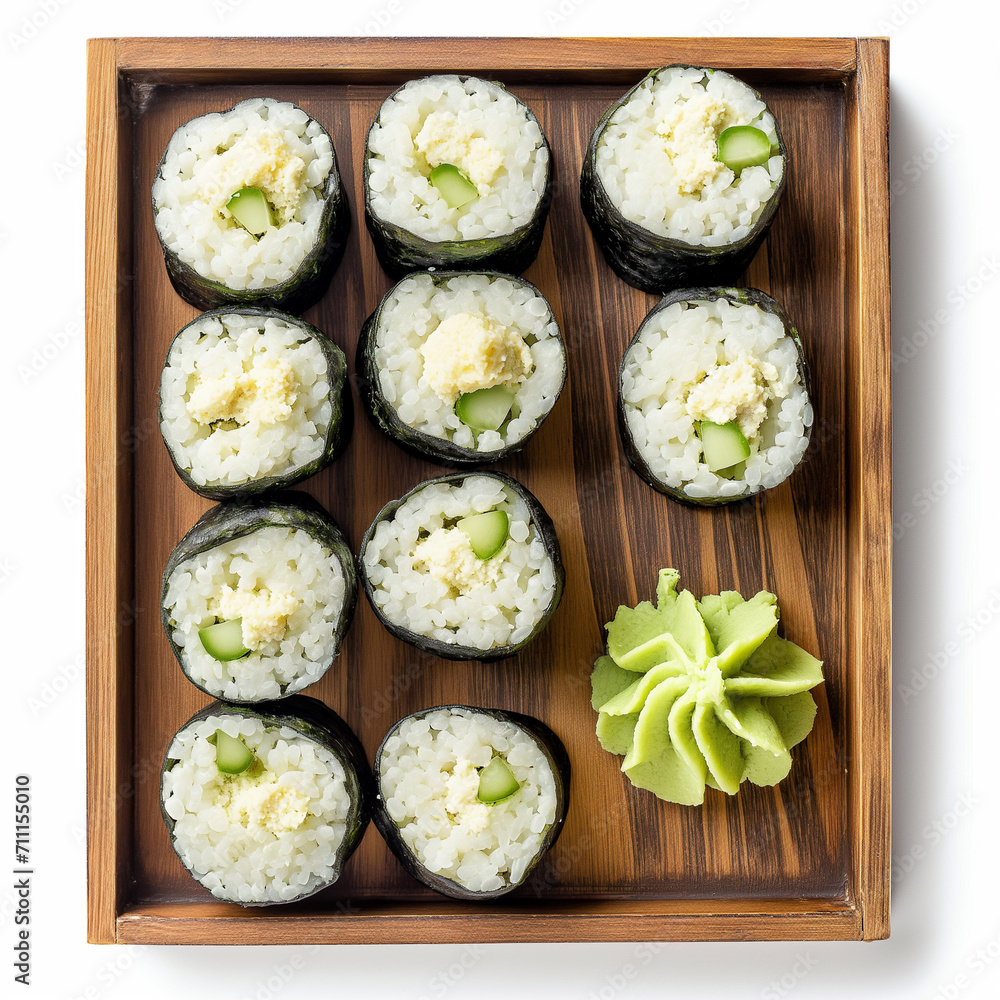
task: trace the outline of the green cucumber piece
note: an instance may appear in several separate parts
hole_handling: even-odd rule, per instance
[[[733,480],[740,480],[745,477],[746,467],[745,462],[740,462],[733,466],[723,469],[717,470],[715,474],[722,478]]]
[[[450,208],[460,208],[479,197],[478,190],[468,177],[457,166],[447,163],[443,163],[431,170],[428,178],[430,182],[442,196]]]
[[[254,754],[241,739],[232,737],[220,729],[215,732],[216,758],[217,768],[221,773],[230,774],[240,774],[247,770],[256,759]]]
[[[242,634],[242,618],[238,618],[220,622],[199,630],[199,637],[206,652],[215,659],[224,662],[235,660],[247,655],[251,651],[243,645]]]
[[[725,129],[719,136],[717,142],[717,158],[736,173],[747,167],[766,164],[771,154],[770,140],[762,130],[752,126],[735,126]]]
[[[481,559],[489,559],[502,549],[507,540],[509,531],[509,517],[505,510],[496,509],[484,513],[472,515],[458,520],[455,525],[466,534],[476,555]]]
[[[503,756],[494,756],[488,765],[482,768],[479,773],[480,782],[477,797],[482,802],[491,804],[508,798],[519,790],[520,785]]]
[[[739,425],[734,420],[722,425],[701,420],[699,433],[702,443],[704,458],[710,472],[714,473],[733,467],[746,459],[750,454],[750,447]]]
[[[507,418],[516,400],[516,394],[504,386],[499,385],[462,394],[455,404],[455,413],[464,424],[477,431],[498,430]]]
[[[262,191],[255,187],[246,187],[233,194],[226,206],[228,210],[240,225],[255,237],[261,236],[274,222],[270,207]]]

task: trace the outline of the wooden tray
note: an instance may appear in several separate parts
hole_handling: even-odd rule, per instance
[[[888,936],[890,852],[890,428],[886,41],[878,39],[184,39],[99,39],[89,42],[87,195],[88,587],[88,908],[90,941],[156,943],[282,943],[707,939],[873,939]],[[352,355],[362,322],[388,288],[362,221],[361,167],[365,132],[382,99],[401,81],[435,71],[460,71],[503,81],[535,110],[555,152],[557,189],[541,254],[527,274],[552,303],[568,345],[570,382],[549,420],[522,454],[499,465],[535,491],[557,524],[568,575],[565,599],[544,635],[514,659],[491,665],[453,663],[422,655],[386,634],[363,599],[339,661],[309,692],[345,715],[371,754],[390,723],[417,708],[455,701],[525,711],[550,723],[567,745],[573,765],[572,803],[563,837],[539,869],[535,885],[493,904],[460,904],[433,894],[407,876],[372,827],[337,886],[302,904],[249,911],[215,901],[188,876],[171,850],[158,810],[159,766],[173,731],[208,700],[182,677],[160,629],[159,577],[172,546],[208,505],[175,477],[156,427],[156,387],[168,341],[196,312],[171,289],[154,234],[149,191],[156,164],[174,128],[194,116],[258,94],[296,101],[331,130],[355,219],[347,253],[327,297],[306,316]],[[728,68],[759,88],[781,122],[789,151],[790,175],[776,223],[745,279],[781,301],[801,329],[814,378],[817,421],[809,458],[784,486],[720,512],[685,508],[648,489],[622,458],[614,421],[615,374],[623,349],[654,300],[617,280],[596,250],[577,201],[582,152],[602,110],[650,68],[676,61]],[[827,662],[815,729],[777,790],[744,786],[736,799],[712,791],[700,809],[669,805],[631,787],[596,741],[587,677],[615,607],[651,596],[660,566],[675,565],[693,593],[771,588],[779,597],[787,634]],[[332,511],[354,546],[381,504],[442,469],[407,456],[366,422],[360,410],[351,446],[334,466],[303,485]]]

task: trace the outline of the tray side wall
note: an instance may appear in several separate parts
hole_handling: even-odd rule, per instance
[[[131,368],[132,321],[131,312],[131,152],[129,112],[121,97],[115,40],[91,40],[88,44],[86,208],[86,480],[87,670],[87,773],[88,941],[107,944],[116,941],[115,919],[122,909],[130,876],[131,797],[128,793],[132,738],[131,649],[134,617],[130,437],[132,395],[124,376]]]
[[[632,84],[639,75],[662,63],[664,50],[671,51],[671,61],[736,70],[750,80],[774,78],[778,71],[784,81],[841,82],[855,70],[857,46],[855,38],[686,38],[654,37],[613,40],[597,38],[496,37],[406,38],[126,38],[118,39],[119,65],[133,80],[163,83],[316,82],[401,83],[417,75],[454,70],[456,66],[473,67],[483,76],[493,70],[519,73],[536,81]],[[613,61],[607,57],[613,46]]]
[[[517,942],[850,940],[860,937],[859,911],[847,905],[790,899],[755,901],[668,901],[606,900],[539,907],[496,906],[487,911],[472,905],[463,909],[445,900],[431,913],[401,904],[382,904],[353,913],[321,915],[295,914],[277,923],[249,913],[233,915],[232,908],[210,903],[147,904],[130,909],[119,920],[118,940],[124,944],[343,944]]]
[[[855,880],[852,889],[861,911],[864,940],[888,938],[891,878],[891,546],[892,542],[889,229],[888,106],[888,39],[859,39],[857,71],[848,87],[849,133],[853,162],[848,199],[857,221],[849,254],[850,270],[849,292],[856,298],[851,314],[855,326],[848,361],[848,410],[860,417],[853,422],[848,443],[851,477],[848,488],[851,539],[849,573],[851,620],[856,623],[853,641],[858,669],[853,673],[852,708],[855,720],[851,758],[853,765],[852,828]],[[872,593],[885,600],[872,601]]]

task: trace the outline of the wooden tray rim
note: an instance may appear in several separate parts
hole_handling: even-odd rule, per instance
[[[388,943],[503,941],[880,939],[888,936],[890,884],[891,554],[891,415],[889,373],[888,132],[888,40],[883,38],[517,38],[108,38],[88,40],[86,211],[87,571],[88,940],[94,943]],[[749,78],[822,83],[842,81],[848,93],[849,193],[858,215],[848,227],[849,319],[860,347],[848,357],[848,411],[873,415],[848,427],[848,575],[887,600],[875,603],[855,589],[846,598],[858,660],[848,691],[851,731],[850,809],[851,871],[844,899],[582,900],[474,908],[442,902],[434,908],[383,902],[350,916],[241,914],[214,903],[133,904],[129,900],[131,803],[117,794],[129,781],[132,718],[130,600],[132,582],[130,433],[131,287],[119,276],[131,274],[131,161],[129,88],[136,84],[259,81],[385,81],[462,65],[548,79],[616,82],[661,63],[665,47],[676,61],[746,71]]]

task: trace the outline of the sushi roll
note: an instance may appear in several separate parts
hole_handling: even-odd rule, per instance
[[[365,324],[358,345],[356,366],[362,398],[375,424],[406,450],[442,463],[467,466],[492,463],[521,449],[552,409],[564,385],[567,368],[565,350],[551,307],[534,286],[519,278],[489,273],[421,272],[405,278],[391,290]]]
[[[342,257],[351,221],[331,135],[314,119],[294,104],[256,97],[242,102],[226,112],[202,115],[176,129],[162,157],[151,189],[155,226],[171,281],[179,295],[199,309],[209,309],[226,304],[265,305],[300,314],[317,302],[325,292]]]
[[[561,831],[569,804],[570,763],[562,742],[547,726],[535,719],[517,713],[453,705],[427,709],[404,718],[389,730],[376,753],[374,823],[394,854],[413,877],[441,894],[464,900],[489,900],[513,891],[525,882],[536,863],[554,844]]]
[[[732,283],[747,269],[773,219],[785,181],[786,155],[778,124],[755,90],[727,73],[713,69],[674,65],[654,70],[607,110],[594,132],[585,156],[581,179],[582,209],[610,267],[627,283],[649,292],[660,293],[674,288]]]
[[[500,84],[465,76],[437,75],[408,82],[385,100],[367,134],[363,177],[366,221],[379,260],[390,277],[398,278],[413,270],[437,267],[522,273],[538,254],[551,198],[552,173],[550,148],[534,114]]]
[[[276,704],[267,702],[253,709],[216,702],[195,714],[173,737],[162,768],[160,794],[161,810],[173,848],[190,874],[218,899],[251,906],[298,901],[336,882],[368,825],[372,799],[371,774],[360,743],[344,721],[321,702],[301,695]]]
[[[203,515],[174,548],[163,574],[160,616],[171,647],[186,677],[207,694],[230,702],[251,703],[287,697],[320,679],[335,659],[354,612],[357,590],[354,557],[340,529],[321,506],[304,493],[279,493],[267,498],[222,503]]]
[[[784,482],[805,455],[814,415],[808,394],[808,374],[799,335],[782,308],[771,298],[757,289],[705,288],[670,292],[650,311],[624,354],[619,373],[618,412],[620,432],[627,455],[635,470],[655,489],[681,501],[699,505],[715,505],[742,499]]]
[[[209,311],[182,328],[170,345],[160,379],[160,430],[177,473],[189,488],[208,498],[219,500],[283,488],[305,480],[330,464],[346,447],[352,424],[352,406],[343,351],[317,329],[289,315],[257,308]]]
[[[423,650],[450,659],[496,660],[511,655],[531,641],[549,621],[561,598],[565,576],[554,526],[536,498],[508,475],[489,473],[458,473],[427,481],[381,509],[362,541],[360,566],[365,592],[377,617],[393,635]]]

